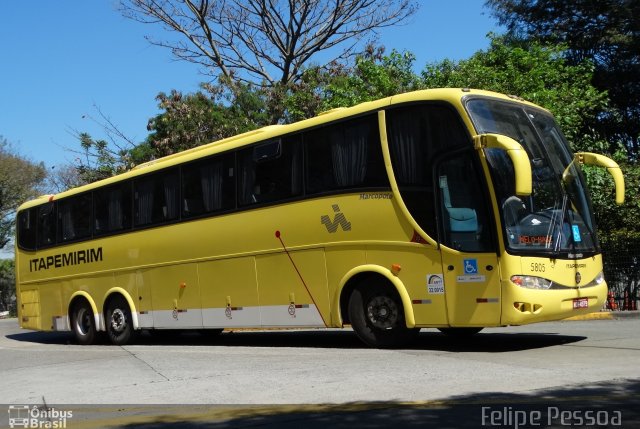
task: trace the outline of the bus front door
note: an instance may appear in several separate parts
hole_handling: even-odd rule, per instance
[[[439,222],[439,238],[443,268],[448,321],[449,325],[454,327],[499,325],[501,315],[499,270],[497,253],[495,247],[493,219],[490,215],[490,199],[482,187],[483,179],[479,172],[479,167],[472,151],[457,151],[443,158],[435,165],[434,178],[438,186],[437,199]]]

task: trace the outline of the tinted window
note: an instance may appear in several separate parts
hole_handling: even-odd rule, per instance
[[[298,141],[299,137],[295,136],[286,138],[269,141],[238,151],[238,205],[243,206],[259,203],[277,201],[302,194],[302,158],[301,147]]]
[[[443,236],[441,238],[443,243],[451,248],[462,251],[476,252],[493,250],[493,243],[491,233],[493,224],[490,220],[488,204],[489,200],[483,192],[482,177],[474,161],[474,152],[469,151],[450,156],[439,164],[436,172],[438,182]]]
[[[31,209],[22,211],[18,215],[18,231],[17,235],[18,239],[18,245],[22,248],[28,250],[34,250],[36,247],[36,230],[37,208],[33,208]]]
[[[37,208],[37,243],[38,247],[47,247],[55,244],[56,238],[56,229],[55,208],[54,203],[47,203]]]
[[[437,154],[449,149],[462,146],[469,143],[469,139],[457,113],[447,106],[417,104],[388,110],[386,114],[386,123],[390,154],[394,173],[404,202],[415,220],[426,233],[435,238],[437,234],[434,205],[433,162]]]
[[[58,202],[58,227],[59,241],[63,242],[91,237],[91,220],[92,216],[91,207],[92,198],[90,193],[73,197],[63,199]]]
[[[134,226],[145,226],[168,221],[178,219],[180,206],[179,201],[179,173],[177,168],[165,172],[149,175],[135,180],[134,185]]]
[[[469,139],[457,113],[450,108],[439,105],[414,105],[386,111],[387,130],[390,152],[395,177],[399,185],[420,186],[432,186],[432,163],[435,155],[444,150],[462,146],[469,143]]]
[[[234,154],[227,154],[218,156],[206,160],[185,165],[182,170],[183,217],[189,217],[231,209],[235,208],[235,199]]]
[[[306,133],[304,137],[307,163],[306,181],[307,185],[307,193],[311,194],[351,188],[389,187],[388,180],[384,167],[378,129],[377,116],[372,115],[368,117],[323,127]]]
[[[101,189],[94,192],[94,213],[95,219],[94,226],[96,235],[106,234],[131,228],[131,181]]]

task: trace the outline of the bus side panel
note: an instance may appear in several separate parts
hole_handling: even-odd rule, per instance
[[[152,306],[151,295],[149,290],[144,288],[144,282],[138,280],[139,274],[138,272],[126,272],[124,273],[114,275],[114,282],[115,286],[124,289],[132,299],[136,306],[136,310],[138,313],[138,328],[149,328],[153,327]],[[132,313],[135,309],[131,309]]]
[[[256,263],[258,278],[258,288],[262,313],[261,318],[261,326],[325,326],[325,320],[329,321],[329,298],[327,288],[326,265],[323,249],[291,252],[290,257],[285,253],[256,256]]]
[[[207,328],[242,327],[256,327],[260,325],[260,312],[255,267],[255,259],[251,257],[241,257],[205,262],[198,264],[198,270],[202,307],[203,326]]]
[[[19,310],[18,314],[20,318],[20,324],[21,328],[38,330],[42,329],[40,309],[40,295],[38,285],[29,285],[29,289],[26,288],[19,290],[18,295]]]
[[[41,322],[43,330],[68,330],[67,319],[66,317],[67,311],[66,305],[63,305],[62,294],[59,282],[49,282],[41,285],[40,288],[40,302],[45,305],[41,305]]]
[[[404,246],[370,246],[367,251],[367,263],[381,266],[390,269],[395,265],[399,268],[396,275],[403,283],[411,299],[416,325],[421,326],[432,326],[439,325],[444,326],[448,325],[445,300],[442,263],[439,251],[431,246],[419,244],[408,244]]]
[[[344,245],[346,246],[327,247],[325,254],[327,265],[327,275],[329,295],[330,302],[335,306],[332,309],[331,316],[332,316],[330,325],[334,327],[342,327],[343,322],[347,315],[340,314],[340,297],[336,295],[340,294],[340,283],[344,276],[355,267],[361,266],[366,264],[366,253],[361,246],[356,245],[354,246]]]
[[[198,281],[198,275],[197,264],[178,264],[174,265],[140,270],[138,289],[151,290],[151,300],[153,307],[153,328],[177,329],[188,328],[202,328],[202,313],[200,299],[200,289]]]
[[[49,282],[36,285],[29,285],[29,289],[23,289],[20,291],[21,323],[22,328],[47,331],[58,330],[68,330],[68,326],[66,322],[66,308],[63,310],[60,288],[60,282]]]

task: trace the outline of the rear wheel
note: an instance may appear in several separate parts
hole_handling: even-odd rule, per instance
[[[135,337],[135,331],[133,325],[131,311],[128,302],[120,294],[110,300],[107,307],[105,320],[107,333],[111,342],[115,345],[125,345],[131,343]]]
[[[74,305],[73,308],[71,318],[72,329],[79,344],[86,345],[95,344],[97,337],[97,332],[95,324],[95,319],[93,311],[89,303],[85,300],[81,300]]]
[[[399,347],[407,344],[415,338],[419,332],[419,328],[407,329],[404,314],[404,309],[397,292],[393,289],[375,284],[368,287],[355,288],[350,298],[348,308],[349,316],[353,329],[361,340],[368,345],[380,348],[388,348]]]

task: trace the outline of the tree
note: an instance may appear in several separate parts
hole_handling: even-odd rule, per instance
[[[0,136],[0,249],[4,248],[10,241],[13,235],[15,212],[20,204],[42,193],[42,189],[46,175],[46,170],[42,163],[37,164],[16,153],[7,140]]]
[[[368,45],[363,54],[356,56],[353,65],[334,62],[324,67],[315,66],[307,69],[299,81],[287,95],[284,102],[288,116],[286,121],[295,121],[312,117],[321,112],[340,107],[348,107],[361,103],[375,100],[401,93],[420,89],[424,87],[421,77],[413,71],[415,57],[410,51],[399,52],[394,50],[388,55],[384,55],[385,48],[381,46]]]
[[[80,150],[69,150],[76,156],[73,166],[60,168],[50,176],[50,186],[57,190],[67,185],[76,186],[101,180],[126,171],[139,163],[149,160],[150,155],[144,146],[139,145],[123,133],[119,128],[99,107],[94,105],[97,116],[86,114],[82,117],[93,122],[102,128],[105,134],[105,139],[94,139],[89,133],[72,130],[73,134],[80,143]]]
[[[0,260],[0,311],[9,311],[12,316],[16,314],[16,309],[14,305],[15,301],[15,285],[14,260]]]
[[[598,90],[591,84],[593,65],[588,61],[574,66],[562,57],[563,46],[546,46],[534,41],[514,41],[504,37],[490,35],[491,41],[490,47],[485,51],[476,52],[471,58],[457,62],[446,60],[436,64],[428,65],[422,73],[428,87],[444,87],[448,86],[478,88],[516,95],[547,108],[552,112],[575,150],[584,150],[590,148],[595,144],[588,120],[606,106],[606,93]]]
[[[502,25],[506,25],[510,35],[514,37],[540,41],[544,43],[563,44],[563,54],[570,64],[580,64],[587,59],[595,65],[592,83],[599,90],[609,92],[610,106],[592,117],[592,127],[611,144],[613,152],[620,140],[624,143],[632,160],[640,156],[640,2],[636,0],[576,0],[569,2],[562,0],[488,0],[487,4]]]
[[[160,93],[157,97],[160,108],[165,111],[150,120],[147,128],[151,132],[144,144],[138,147],[146,147],[153,159],[252,130],[270,124],[270,119],[267,106],[268,98],[264,90],[248,84],[238,84],[237,89],[233,94],[226,85],[201,84],[201,91],[185,95],[173,89],[170,94]]]
[[[180,40],[165,41],[149,40],[154,44],[169,48],[177,58],[202,65],[208,73],[223,76],[229,80],[270,87],[295,82],[300,76],[306,64],[318,53],[337,46],[344,47],[331,59],[342,58],[351,53],[359,41],[379,29],[400,23],[417,10],[413,0],[336,0],[330,1],[304,0],[131,0],[120,0],[121,10],[125,17],[147,24],[162,24],[164,28],[180,35]]]
[[[186,95],[174,90],[169,94],[161,93],[157,96],[160,108],[165,110],[149,121],[148,129],[151,133],[143,145],[148,147],[152,157],[159,157],[185,150],[196,146],[243,133],[270,124],[269,108],[272,94],[262,88],[240,83],[235,93],[228,90],[228,85],[203,84],[200,91]],[[407,52],[401,54],[395,51],[388,56],[383,55],[385,49],[368,47],[366,53],[356,58],[353,67],[334,62],[324,67],[317,66],[308,68],[299,81],[291,86],[290,90],[279,94],[279,106],[285,113],[281,121],[287,123],[308,118],[335,107],[344,107],[419,88],[421,78],[412,71],[414,56]]]
[[[347,58],[355,52],[360,41],[382,28],[395,25],[403,21],[418,9],[414,0],[336,0],[330,1],[302,0],[120,0],[122,14],[136,21],[148,24],[160,24],[175,37],[168,41],[149,39],[152,44],[169,48],[176,57],[202,66],[205,73],[216,76],[234,92],[243,90],[238,84],[249,85],[266,90],[270,123],[279,123],[285,114],[281,102],[284,94],[299,80],[307,65],[320,53],[327,55],[324,62]],[[336,47],[333,54],[325,52]]]

